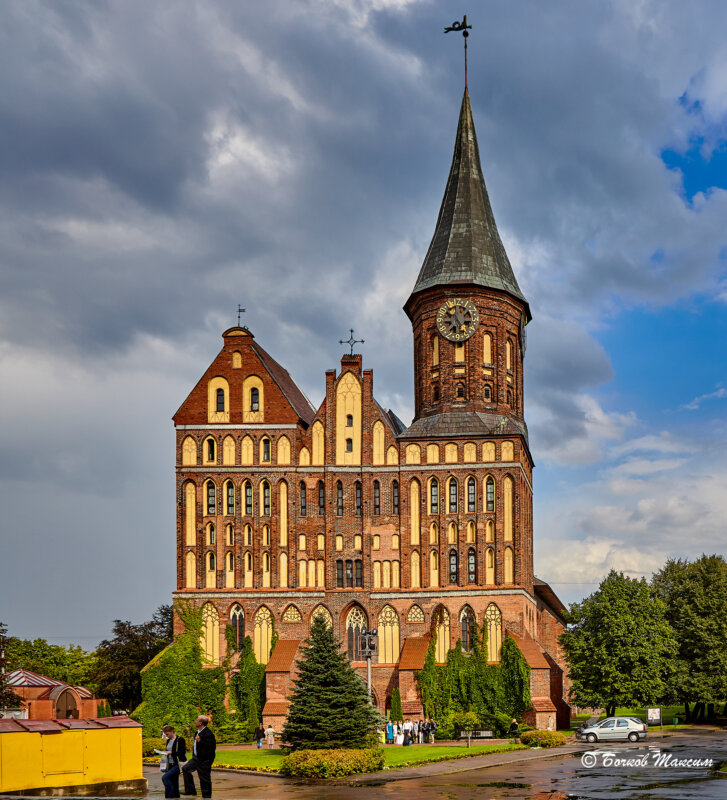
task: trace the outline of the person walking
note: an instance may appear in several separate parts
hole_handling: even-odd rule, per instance
[[[435,735],[437,728],[436,722],[433,718],[430,721],[430,743],[434,745]]]
[[[268,749],[273,749],[275,742],[275,732],[271,724],[269,724],[265,732],[267,739]]]
[[[510,727],[508,731],[508,735],[513,738],[519,738],[519,726],[516,719],[512,719]]]
[[[163,772],[161,777],[165,792],[165,798],[180,798],[179,784],[180,764],[186,762],[186,743],[184,738],[176,736],[174,728],[170,725],[165,725],[162,729],[162,736],[166,741],[166,747],[164,751],[155,750],[161,757],[160,766]]]
[[[254,738],[257,743],[257,749],[261,749],[262,747],[265,736],[265,732],[262,723],[259,723],[254,733]]]
[[[201,715],[194,721],[197,732],[194,739],[193,750],[193,756],[181,769],[184,781],[184,795],[193,796],[197,794],[193,775],[194,771],[198,772],[201,793],[203,798],[212,798],[211,768],[214,761],[216,750],[216,739],[213,732],[208,728],[209,716]]]

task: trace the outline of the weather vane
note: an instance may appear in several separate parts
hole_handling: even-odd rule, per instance
[[[238,303],[237,316],[237,326],[240,327],[240,320],[241,322],[240,315],[243,313],[245,313],[246,309],[242,308]]]
[[[467,16],[464,14],[462,22],[454,21],[451,26],[445,28],[444,30],[445,34],[449,32],[462,32],[464,39],[464,50],[465,72],[465,89],[467,89],[467,39],[469,35],[468,30],[473,28],[472,26],[467,24]]]
[[[356,343],[365,343],[365,340],[356,340],[354,337],[354,330],[350,328],[350,336],[348,340],[339,340],[339,344],[346,344],[350,346],[351,350],[350,355],[353,355],[353,348]]]

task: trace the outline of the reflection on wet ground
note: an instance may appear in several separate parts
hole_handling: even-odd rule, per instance
[[[593,767],[584,766],[580,754],[472,770],[462,769],[462,762],[449,766],[459,771],[430,776],[396,780],[393,773],[375,784],[331,784],[292,782],[267,775],[213,774],[214,797],[223,800],[238,798],[244,800],[357,800],[414,798],[420,800],[578,800],[621,798],[640,800],[724,800],[727,796],[727,773],[720,774],[710,767],[654,766],[658,757],[667,755],[674,759],[712,759],[716,764],[727,761],[727,741],[722,731],[689,731],[662,739],[655,735],[637,745],[614,743],[593,746],[597,762]],[[158,769],[145,771],[150,783],[149,798],[163,798]],[[614,759],[642,759],[641,765],[607,765],[604,753],[612,753]]]

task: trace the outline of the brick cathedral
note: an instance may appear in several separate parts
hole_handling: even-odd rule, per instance
[[[267,664],[264,720],[282,729],[298,649],[316,615],[332,626],[362,677],[361,630],[378,629],[378,649],[372,669],[373,700],[384,713],[395,687],[400,687],[405,716],[423,716],[415,679],[432,636],[440,663],[460,639],[464,651],[471,650],[475,624],[487,626],[489,661],[499,661],[503,637],[513,636],[531,666],[532,723],[567,725],[571,710],[564,700],[565,666],[556,638],[564,628],[563,606],[548,584],[533,576],[532,461],[523,413],[525,328],[531,317],[497,230],[482,172],[469,97],[465,89],[450,172],[432,241],[404,309],[413,327],[415,417],[409,428],[375,400],[373,370],[363,368],[361,355],[344,355],[339,369],[325,372],[325,399],[316,410],[283,367],[267,353],[245,326],[223,332],[223,347],[175,415],[177,494],[177,596],[199,604],[204,618],[203,650],[209,664],[227,655],[230,627],[237,647],[250,635],[258,661]]]

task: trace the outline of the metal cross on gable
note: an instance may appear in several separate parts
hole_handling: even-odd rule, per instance
[[[246,309],[241,307],[238,303],[237,316],[237,326],[240,327],[240,320],[241,322],[240,315],[243,313],[245,313]]]
[[[356,343],[365,343],[365,340],[356,340],[354,337],[354,329],[350,329],[350,336],[348,340],[339,340],[339,344],[346,344],[350,346],[350,355],[353,355],[353,348]]]

